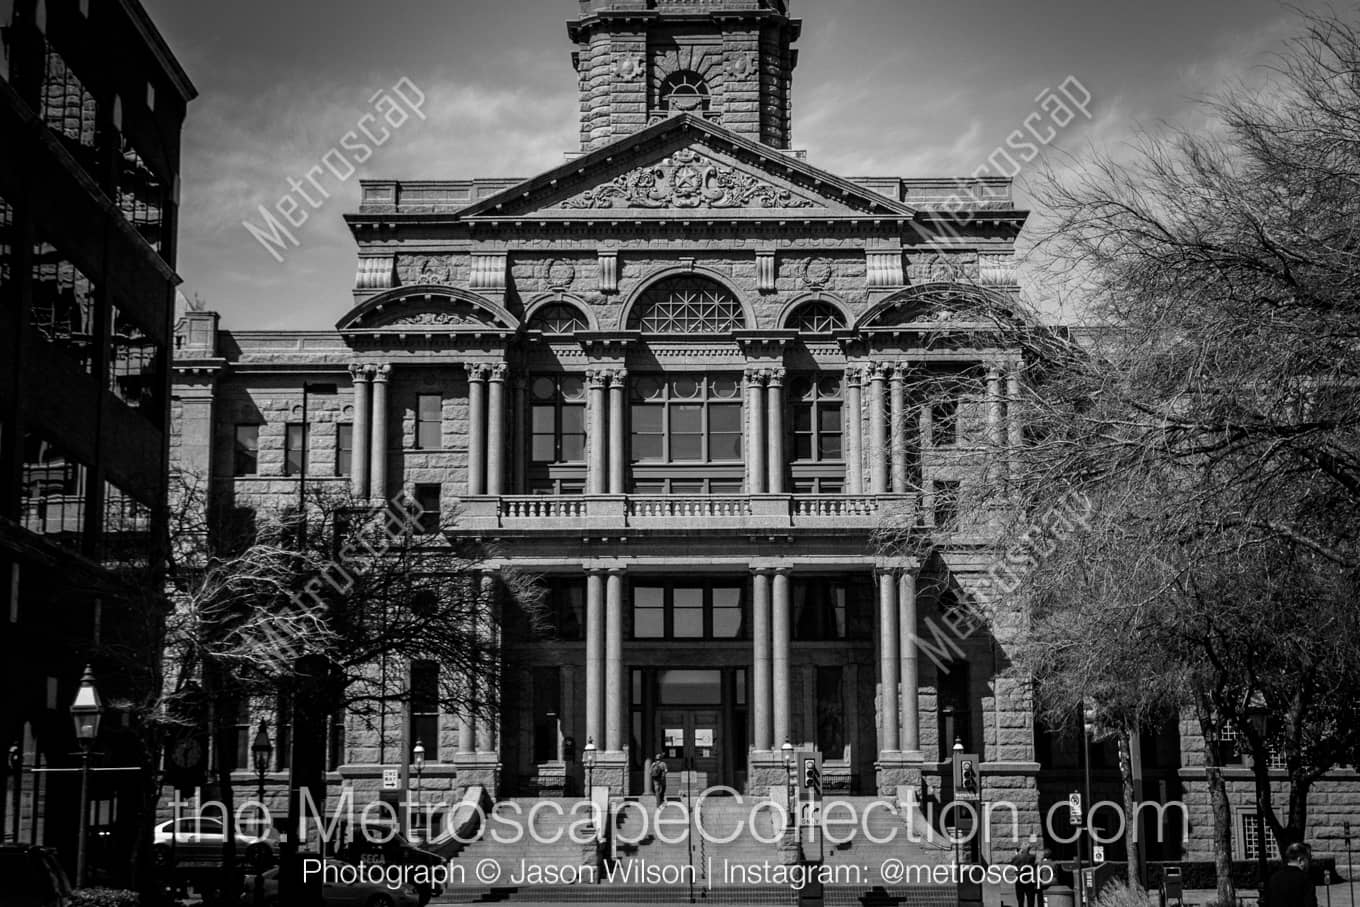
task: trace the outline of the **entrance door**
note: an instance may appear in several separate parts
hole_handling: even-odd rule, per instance
[[[659,750],[664,754],[669,771],[667,797],[684,796],[687,781],[696,796],[719,778],[721,767],[721,709],[665,708],[658,711]]]

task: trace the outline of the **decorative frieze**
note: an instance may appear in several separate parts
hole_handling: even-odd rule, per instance
[[[812,200],[796,195],[791,190],[709,158],[691,147],[677,151],[665,160],[635,169],[563,202],[562,207],[569,209],[631,208],[636,209],[667,209],[806,208],[815,206]]]
[[[396,260],[396,268],[397,276],[402,286],[432,285],[452,286],[454,282],[452,255],[399,255]]]
[[[1018,286],[1018,263],[1014,253],[984,253],[979,256],[979,281],[984,286],[1006,288],[1013,288]]]

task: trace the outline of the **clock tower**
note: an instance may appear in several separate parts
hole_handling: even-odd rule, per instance
[[[580,0],[580,17],[568,23],[570,38],[578,45],[572,59],[579,77],[582,151],[589,151],[637,131],[667,116],[686,112],[701,116],[750,139],[784,150],[791,146],[791,84],[798,53],[792,48],[801,31],[801,20],[788,17],[788,0]]]

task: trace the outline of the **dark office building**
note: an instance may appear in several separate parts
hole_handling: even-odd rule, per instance
[[[182,122],[195,89],[137,0],[0,0],[4,60],[0,62],[0,567],[6,609],[0,629],[0,739],[23,759],[16,798],[12,751],[2,816],[6,837],[48,844],[73,863],[79,814],[79,781],[77,748],[69,710],[86,663],[93,663],[106,709],[93,759],[99,768],[91,787],[91,874],[126,872],[138,815],[155,779],[139,733],[136,703],[155,676],[150,661],[141,669],[130,652],[149,651],[159,614],[157,568],[166,533],[168,370],[176,285],[176,235]]]

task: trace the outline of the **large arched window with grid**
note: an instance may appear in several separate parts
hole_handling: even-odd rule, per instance
[[[714,280],[695,275],[664,279],[646,290],[635,305],[629,319],[628,328],[654,334],[677,334],[684,335],[721,334],[745,327],[745,319],[741,304],[726,287]]]
[[[575,306],[569,303],[556,302],[545,305],[535,311],[528,324],[528,329],[540,331],[545,334],[556,335],[572,334],[590,329],[589,323],[585,315]]]

